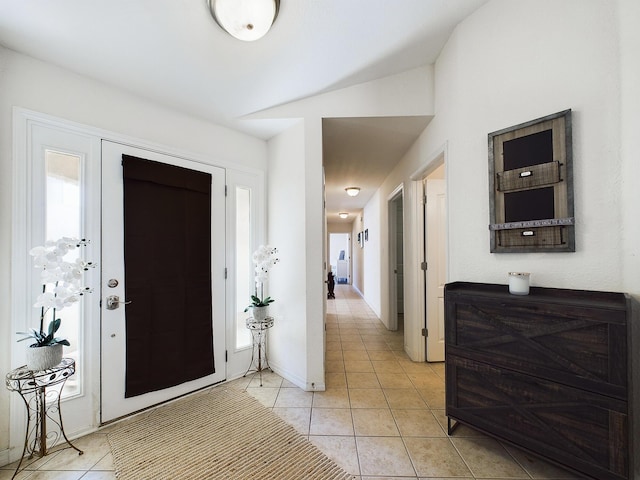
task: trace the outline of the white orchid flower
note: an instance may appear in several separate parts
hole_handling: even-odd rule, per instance
[[[30,256],[38,257],[46,255],[47,251],[44,246],[39,246],[32,248],[29,252]]]
[[[78,295],[71,295],[65,298],[64,299],[64,306],[67,307],[72,306],[74,303],[79,302],[80,298],[80,296]]]
[[[55,307],[56,301],[55,295],[51,292],[44,292],[37,297],[34,307],[39,308],[46,308],[44,309]]]
[[[73,283],[81,279],[83,270],[77,269],[78,268],[74,268],[64,273],[63,277],[64,281],[71,283]]]
[[[66,286],[62,285],[58,285],[54,287],[53,292],[55,295],[60,296],[67,296],[71,294],[72,292]]]

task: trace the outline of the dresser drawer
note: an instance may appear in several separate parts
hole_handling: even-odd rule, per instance
[[[588,475],[600,479],[617,479],[628,478],[628,454],[626,450],[627,428],[627,406],[626,402],[534,377],[448,354],[446,366],[447,399],[446,412],[448,416]]]
[[[626,312],[622,309],[586,306],[577,302],[560,304],[541,300],[540,296],[532,295],[519,297],[506,293],[498,299],[464,295],[458,296],[454,293],[446,292],[447,300],[446,348],[448,353],[471,358],[498,366],[538,376],[561,383],[621,399],[627,399],[627,335]]]

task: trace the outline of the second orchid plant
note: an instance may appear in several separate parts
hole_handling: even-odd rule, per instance
[[[252,260],[255,265],[255,293],[251,297],[251,304],[245,308],[245,312],[254,307],[265,307],[274,302],[275,300],[268,296],[264,298],[264,285],[268,279],[269,270],[279,262],[278,253],[277,249],[268,245],[262,245],[253,253]]]

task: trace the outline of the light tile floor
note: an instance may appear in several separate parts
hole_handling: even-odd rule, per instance
[[[467,479],[560,479],[577,478],[571,474],[463,426],[459,427],[451,437],[446,434],[446,420],[444,408],[444,364],[413,363],[403,351],[403,331],[389,332],[355,291],[348,285],[335,285],[336,300],[327,300],[326,371],[326,392],[305,392],[273,373],[263,374],[263,387],[259,386],[258,378],[243,378],[229,383],[248,392],[294,427],[358,480],[422,479],[441,480],[446,478]],[[56,452],[31,464],[17,478],[21,480],[114,480],[113,463],[106,438],[107,428],[73,442],[86,452],[82,457],[69,449]],[[14,464],[0,468],[0,480],[11,479]]]

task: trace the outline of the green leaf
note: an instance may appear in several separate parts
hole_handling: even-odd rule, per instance
[[[48,332],[48,334],[52,336],[53,338],[53,334],[60,328],[61,320],[60,318],[54,320],[49,323]]]

